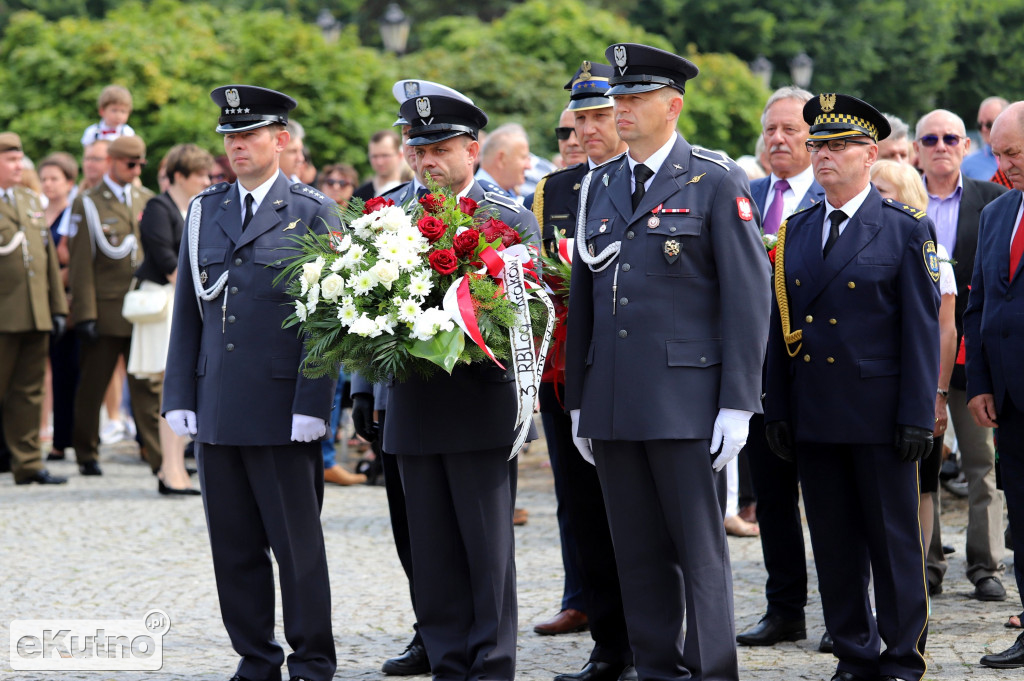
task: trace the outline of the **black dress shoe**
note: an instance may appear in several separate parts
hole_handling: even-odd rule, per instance
[[[616,664],[607,662],[597,661],[590,661],[579,672],[573,673],[561,674],[554,677],[554,681],[618,681],[626,666],[620,663]]]
[[[80,474],[84,476],[100,476],[103,474],[100,467],[96,461],[88,461],[79,465]]]
[[[832,654],[834,652],[833,648],[833,640],[827,629],[823,634],[819,643],[818,651],[822,653]]]
[[[971,595],[972,598],[983,601],[1004,601],[1007,597],[1006,591],[998,577],[992,576],[980,578],[975,585],[975,590]]]
[[[754,627],[737,635],[736,639],[739,644],[750,646],[769,646],[784,641],[798,641],[806,638],[806,627],[804,619],[786,620],[779,616],[772,614],[766,614]]]
[[[1010,648],[1000,653],[985,655],[980,660],[980,664],[987,667],[999,669],[1011,669],[1024,667],[1024,638],[1024,634],[1021,634]]]
[[[55,449],[47,454],[46,459],[48,461],[65,460],[66,456],[64,451]]]
[[[837,671],[832,678],[831,681],[867,681],[861,677],[846,671]]]
[[[638,674],[635,666],[631,664],[625,667],[619,677],[618,681],[638,681]]]
[[[194,495],[201,495],[201,491],[190,487],[182,488],[174,488],[165,484],[162,479],[158,478],[158,492],[162,495],[181,495],[185,496]]]
[[[928,583],[928,596],[934,596],[942,594],[943,590],[943,587],[941,582],[932,584],[933,583]]]
[[[409,644],[404,653],[397,657],[386,660],[382,666],[382,672],[387,675],[400,676],[406,676],[426,674],[430,673],[430,665],[425,648],[421,643],[414,642]]]
[[[189,476],[193,476],[197,475],[198,472],[196,468],[188,467],[186,467],[186,472]]]
[[[29,477],[22,480],[17,481],[16,484],[21,485],[25,485],[33,483],[46,485],[59,484],[63,484],[67,482],[67,478],[52,475],[45,468],[35,473]]]

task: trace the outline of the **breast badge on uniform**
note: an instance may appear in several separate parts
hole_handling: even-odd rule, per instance
[[[922,247],[924,262],[929,274],[934,282],[938,282],[940,277],[939,262],[935,246],[933,241],[929,240],[924,243]]]
[[[663,248],[663,253],[667,262],[672,265],[678,258],[680,253],[680,242],[673,238],[665,241]]]
[[[753,219],[753,215],[749,199],[745,197],[737,197],[736,200],[739,218],[745,221],[749,221]]]
[[[708,173],[704,172],[699,175],[692,177],[685,183],[686,185],[691,184],[696,184]]]
[[[652,215],[648,220],[647,224],[649,228],[653,229],[657,228],[660,224],[660,219],[657,215]]]
[[[200,282],[205,285],[208,280],[208,276],[207,269],[206,271],[205,269],[201,271],[200,276]]]

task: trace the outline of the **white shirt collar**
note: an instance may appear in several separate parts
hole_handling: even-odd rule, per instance
[[[651,179],[645,184],[645,188],[649,188],[651,183],[670,153],[676,142],[678,136],[678,132],[674,132],[668,141],[645,161],[642,163],[652,171]],[[634,167],[640,163],[635,160],[627,153],[627,158],[632,178]]]
[[[809,166],[796,175],[787,179],[791,190],[800,201],[809,189],[814,180],[813,169],[811,165],[807,165]],[[775,185],[780,179],[773,173],[770,177],[769,196],[773,192]]]
[[[245,214],[245,197],[251,193],[253,197],[253,205],[252,210],[254,216],[273,185],[280,175],[280,170],[277,174],[273,174],[270,178],[250,192],[239,182],[238,185],[240,202],[241,206],[240,211],[243,221]]]
[[[831,205],[827,199],[825,201],[826,205],[825,218],[823,224],[823,230],[822,245],[827,240],[828,234],[831,227],[831,222],[828,216],[835,210],[840,210],[848,217],[839,226],[840,235],[844,230],[849,222],[859,209],[867,197],[871,190],[870,182],[863,190],[847,202],[841,206],[836,207]]]
[[[108,174],[104,174],[103,179],[104,182],[107,186],[114,194],[118,201],[124,203],[125,201],[125,195],[129,187],[119,185],[110,178]]]

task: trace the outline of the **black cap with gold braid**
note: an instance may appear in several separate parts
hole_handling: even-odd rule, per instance
[[[807,101],[803,109],[803,118],[810,126],[809,140],[826,140],[857,136],[868,136],[877,141],[887,138],[892,130],[884,115],[868,103],[848,95],[832,93],[823,93]]]

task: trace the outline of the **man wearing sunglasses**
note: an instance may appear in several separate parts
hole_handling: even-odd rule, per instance
[[[1005,192],[1007,188],[988,182],[966,177],[960,170],[970,146],[963,121],[954,113],[940,109],[928,113],[918,121],[914,143],[929,199],[927,213],[935,225],[937,242],[945,247],[953,260],[957,289],[955,316],[959,346],[963,336],[963,315],[967,305],[972,272],[974,267],[980,213],[988,203]],[[999,577],[1003,570],[1004,540],[1002,534],[1003,497],[996,486],[994,445],[992,430],[975,425],[967,408],[965,371],[962,357],[954,367],[947,400],[961,455],[963,471],[967,479],[969,508],[966,544],[967,576],[976,587],[971,597],[989,601],[1005,601],[1006,593]],[[929,590],[933,595],[940,593],[947,564],[942,548],[940,527],[937,521],[928,550],[928,572]]]
[[[993,124],[995,119],[1010,103],[1002,97],[992,96],[983,100],[979,107],[977,118],[977,128],[981,136],[983,144],[980,148],[965,159],[962,166],[963,174],[967,177],[982,180],[991,180],[998,170],[998,162],[993,153],[990,138]]]
[[[927,616],[927,597],[918,513],[918,461],[931,446],[939,362],[938,287],[939,272],[931,221],[922,213],[882,199],[869,181],[869,172],[878,155],[877,140],[887,137],[891,129],[884,116],[868,103],[843,94],[823,94],[806,102],[802,113],[811,130],[806,146],[811,153],[815,177],[825,190],[825,201],[792,216],[780,227],[775,266],[775,296],[768,344],[765,416],[767,442],[779,457],[797,464],[816,565],[826,628],[833,638],[838,667],[831,681],[919,681],[927,668],[923,656]],[[869,576],[873,576],[877,619],[873,616],[868,595]]]
[[[100,183],[78,196],[73,205],[71,218],[75,234],[70,241],[70,290],[72,298],[71,313],[81,342],[80,359],[81,372],[75,399],[75,419],[72,440],[81,474],[88,476],[103,475],[98,462],[99,414],[107,387],[120,355],[127,361],[133,327],[121,314],[123,300],[131,285],[135,270],[144,259],[139,228],[139,219],[146,204],[155,194],[135,184],[146,163],[146,146],[139,136],[127,136],[112,141],[108,148],[110,164]],[[158,437],[161,383],[128,374],[128,383],[133,414],[147,461],[155,471],[163,461]]]

